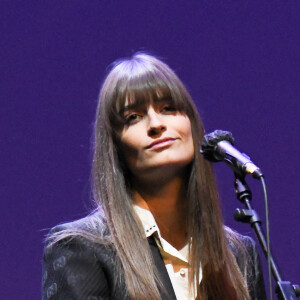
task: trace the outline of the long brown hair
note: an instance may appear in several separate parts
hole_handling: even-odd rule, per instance
[[[148,242],[145,238],[142,226],[133,209],[133,202],[131,198],[130,180],[119,145],[119,133],[123,122],[120,113],[125,104],[125,99],[135,102],[140,101],[149,101],[159,94],[169,98],[177,110],[187,115],[191,123],[194,149],[199,149],[204,133],[203,125],[196,108],[187,90],[174,72],[166,64],[154,57],[143,53],[137,53],[130,58],[117,61],[107,76],[101,88],[97,110],[94,132],[94,151],[92,171],[92,178],[94,198],[98,211],[105,218],[98,218],[99,214],[93,216],[88,227],[103,228],[104,224],[108,227],[109,234],[93,235],[89,232],[79,231],[66,231],[51,235],[51,244],[67,236],[80,235],[99,243],[108,243],[113,245],[120,260],[115,269],[116,278],[120,278],[119,274],[124,273],[128,294],[133,300],[161,300],[159,289],[164,289],[158,278],[155,266],[152,260]],[[240,250],[246,262],[246,252],[238,235],[224,226],[214,174],[211,164],[203,159],[199,151],[195,151],[194,159],[191,164],[186,197],[188,208],[187,218],[189,243],[189,287],[199,299],[210,300],[231,300],[250,299],[246,283],[247,268],[240,271],[230,248],[229,244]],[[202,272],[201,284],[195,286],[195,282],[199,282],[200,268]]]
[[[140,222],[134,212],[130,195],[128,176],[124,176],[127,172],[118,149],[118,133],[122,124],[119,112],[124,105],[126,99],[133,101],[148,101],[156,95],[158,91],[171,99],[176,108],[187,115],[191,121],[194,149],[199,149],[204,133],[203,125],[196,108],[188,92],[177,76],[166,64],[154,57],[143,53],[137,53],[131,58],[118,61],[111,70],[103,84],[100,94],[95,125],[95,148],[93,162],[93,177],[94,193],[97,205],[103,209],[110,232],[110,237],[120,259],[121,267],[124,271],[128,292],[132,299],[161,299],[157,288],[159,284],[147,242],[143,237],[143,232]],[[188,234],[190,238],[189,249],[189,283],[190,289],[194,289],[194,282],[199,282],[199,271],[202,267],[202,281],[195,292],[202,299],[249,299],[246,282],[238,268],[228,243],[233,242],[238,247],[242,247],[236,235],[231,231],[225,232],[223,222],[214,175],[211,164],[203,159],[199,152],[196,150],[189,178],[187,197],[188,201]]]

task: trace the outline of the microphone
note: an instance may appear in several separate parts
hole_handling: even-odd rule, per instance
[[[213,162],[224,161],[239,175],[244,176],[248,173],[252,175],[254,178],[258,179],[264,175],[259,168],[251,161],[249,156],[237,150],[234,146],[234,139],[231,133],[227,131],[216,130],[213,132],[205,135],[203,139],[200,151],[203,155],[205,159]]]

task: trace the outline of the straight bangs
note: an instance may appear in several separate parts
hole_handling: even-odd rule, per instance
[[[156,60],[154,66],[151,62],[151,68],[144,62],[146,61],[139,62],[138,58],[143,55],[141,54],[136,56],[132,60],[122,62],[113,69],[112,71],[118,79],[115,83],[114,94],[110,99],[106,99],[107,109],[107,115],[110,125],[115,132],[120,130],[124,125],[124,120],[123,113],[126,106],[137,106],[141,107],[150,105],[151,103],[161,99],[165,99],[178,111],[187,115],[190,119],[194,114],[193,104],[189,94],[174,72],[166,65],[160,61]],[[122,76],[125,72],[127,76]],[[127,72],[129,68],[131,72]]]

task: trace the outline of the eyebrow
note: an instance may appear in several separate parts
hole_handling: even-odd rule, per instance
[[[123,114],[128,111],[136,109],[140,109],[142,107],[146,105],[143,103],[133,103],[128,105],[127,105],[123,107],[120,111],[120,114]]]
[[[164,96],[166,97],[156,98],[149,102],[150,101],[146,101],[140,102],[142,101],[137,101],[131,104],[127,105],[124,106],[120,111],[121,115],[122,114],[130,110],[138,109],[142,108],[146,104],[151,103],[153,101],[154,103],[158,103],[169,102],[172,100],[171,96]]]

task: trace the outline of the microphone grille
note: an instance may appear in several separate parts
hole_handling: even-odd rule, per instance
[[[215,154],[217,146],[217,144],[221,141],[227,141],[233,145],[234,143],[234,139],[231,132],[227,131],[219,130],[219,129],[212,132],[205,135],[204,135],[201,146],[200,151],[203,154],[204,158],[210,161],[215,162],[220,161]]]

